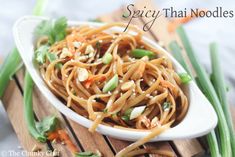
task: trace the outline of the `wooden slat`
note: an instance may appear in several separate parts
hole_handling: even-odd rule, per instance
[[[9,119],[18,138],[21,144],[24,149],[30,152],[34,146],[35,145],[36,145],[41,148],[44,153],[47,151],[47,147],[46,144],[38,143],[28,132],[27,126],[23,115],[23,102],[22,95],[16,84],[14,80],[11,80],[9,84],[2,100],[6,111],[8,115]]]

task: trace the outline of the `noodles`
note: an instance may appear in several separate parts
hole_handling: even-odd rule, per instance
[[[43,78],[52,92],[56,95],[69,107],[79,114],[92,120],[93,124],[88,131],[94,132],[100,123],[117,128],[132,131],[151,131],[148,135],[127,147],[118,153],[115,157],[130,156],[147,153],[156,153],[160,155],[173,156],[171,152],[162,150],[148,149],[138,149],[138,147],[147,142],[172,126],[180,122],[184,117],[188,109],[188,101],[181,87],[181,81],[178,75],[174,70],[171,61],[161,52],[142,40],[142,33],[136,26],[130,26],[128,32],[120,32],[109,30],[113,27],[125,27],[120,23],[110,23],[97,28],[88,26],[72,27],[67,28],[67,34],[64,40],[55,43],[49,46],[48,53],[55,56],[53,60],[46,58],[45,62],[38,65]],[[43,45],[48,44],[46,37],[41,37],[36,44],[38,48]],[[131,29],[134,33],[129,33]]]

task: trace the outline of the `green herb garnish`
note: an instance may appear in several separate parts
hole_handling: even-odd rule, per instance
[[[117,87],[118,83],[118,75],[117,74],[112,77],[114,78],[112,78],[104,85],[103,89],[103,93],[105,93],[113,90]]]
[[[131,51],[131,55],[136,58],[141,58],[145,56],[148,56],[150,58],[154,58],[155,55],[154,54],[152,51],[141,49],[135,49]]]
[[[179,74],[178,74],[180,78],[182,83],[185,84],[189,83],[192,79],[190,75],[186,73],[181,73]]]
[[[42,121],[38,122],[36,122],[36,127],[39,132],[43,135],[45,135],[45,133],[54,131],[56,128],[58,120],[57,119],[55,116],[47,116],[49,117],[45,117]]]
[[[134,108],[131,108],[127,109],[124,113],[124,114],[121,118],[125,121],[129,121],[130,120],[130,116],[133,109]]]
[[[170,111],[169,110],[171,106],[172,105],[168,102],[164,102],[162,107],[164,112],[166,111]]]
[[[105,53],[105,54],[102,59],[102,62],[105,64],[109,64],[112,60],[112,55],[109,53]]]
[[[48,53],[48,49],[49,49],[48,45],[44,45],[40,46],[36,51],[35,54],[35,58],[38,63],[41,64],[45,63],[47,54]]]
[[[58,19],[54,21],[55,20],[47,20],[43,21],[37,26],[35,30],[35,34],[40,37],[41,36],[47,36],[49,44],[52,44],[56,42],[64,39],[66,34],[67,23],[67,19],[64,17],[62,17]]]

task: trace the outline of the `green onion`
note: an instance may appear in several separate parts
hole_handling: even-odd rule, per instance
[[[119,75],[115,74],[112,79],[111,79],[104,85],[103,89],[103,93],[105,93],[113,90],[117,87],[118,83],[118,76]]]
[[[212,131],[206,136],[208,144],[210,151],[211,157],[221,157],[219,150],[219,148],[217,140],[215,131],[214,130]]]
[[[130,116],[133,109],[134,108],[131,108],[127,109],[124,113],[124,114],[121,118],[125,121],[129,121],[130,120]]]
[[[24,112],[25,118],[27,125],[29,131],[32,136],[36,139],[41,142],[46,142],[46,137],[39,132],[36,127],[34,116],[33,110],[32,99],[33,86],[34,84],[32,79],[28,72],[26,72],[25,77],[24,83],[25,81],[24,88]]]
[[[103,113],[107,113],[108,111],[108,109],[106,107],[103,111]]]
[[[183,66],[188,73],[188,75],[189,73],[192,79],[193,77],[192,73],[190,69],[186,63],[183,58],[182,52],[180,46],[175,42],[177,41],[174,41],[170,43],[169,47],[173,53],[173,55],[178,62]],[[215,132],[213,129],[207,136],[206,136],[211,153],[211,156],[214,157],[221,157],[219,156],[220,154],[218,144]],[[197,84],[204,94],[203,89],[198,79],[198,77],[196,77],[195,80]]]
[[[218,47],[216,43],[211,43],[210,46],[210,50],[212,65],[212,74],[213,84],[218,96],[222,106],[225,116],[229,128],[230,134],[231,144],[233,156],[235,156],[235,135],[233,123],[230,111],[229,105],[227,100],[226,91],[226,87],[225,82],[222,71],[221,66],[219,60],[218,51]]]
[[[75,157],[101,157],[101,156],[92,152],[88,151],[87,152],[83,152],[75,153]]]
[[[180,78],[182,83],[185,84],[189,83],[192,79],[190,75],[186,73],[181,73],[179,74],[178,74]]]
[[[148,50],[140,49],[135,49],[131,51],[131,55],[136,58],[141,58],[145,56],[149,56],[147,57],[152,58],[155,56],[153,52]]]
[[[11,77],[14,73],[15,72],[16,72],[21,61],[21,58],[17,49],[15,47],[5,60],[2,66],[1,65],[0,74],[0,86],[1,84],[0,93],[0,99],[3,95],[5,90],[8,85],[9,81]]]
[[[180,47],[177,43],[176,41],[172,41],[169,45],[170,50],[171,50],[174,57],[184,68],[187,72],[192,78],[192,74],[190,70],[188,69],[190,69],[184,60],[184,58],[182,54],[182,51]]]
[[[130,116],[123,115],[122,117],[121,115],[121,119],[127,122],[128,121],[130,120]]]
[[[163,109],[163,111],[169,111],[169,110],[171,106],[172,105],[168,102],[164,102],[162,107]]]
[[[102,59],[102,62],[105,64],[109,64],[112,60],[112,55],[109,53],[105,53],[105,54]]]
[[[41,142],[46,142],[46,137],[39,132],[36,127],[33,110],[32,99],[33,86],[34,84],[32,79],[28,72],[27,71],[25,75],[24,86],[24,112],[27,125],[29,131],[32,136],[36,139]],[[41,15],[43,11],[43,9],[47,1],[45,0],[38,0],[35,7],[34,11],[34,15]]]
[[[229,130],[226,121],[225,116],[223,111],[219,100],[212,84],[211,83],[209,78],[206,72],[203,67],[202,67],[198,61],[197,57],[196,57],[194,52],[184,30],[182,26],[181,26],[177,28],[177,33],[178,33],[185,48],[189,58],[195,70],[198,77],[198,80],[200,83],[206,96],[213,106],[217,114],[218,118],[218,125],[219,135],[221,143],[221,153],[222,157],[230,157],[233,155],[231,154],[230,137]],[[215,150],[210,150],[213,151],[217,151]]]

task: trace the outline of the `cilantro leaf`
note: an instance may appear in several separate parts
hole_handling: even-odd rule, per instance
[[[49,20],[45,20],[41,22],[36,28],[34,32],[37,36],[49,36],[51,32],[52,25],[52,21],[51,20],[47,21]]]
[[[67,25],[67,19],[64,17],[60,17],[62,18],[57,19],[54,24],[54,27],[52,32],[54,36],[54,40],[57,41],[63,40],[65,38]]]
[[[38,122],[36,122],[36,127],[39,132],[43,135],[45,135],[45,133],[54,131],[56,128],[58,120],[57,119],[55,116],[47,116],[49,117],[45,117],[42,121]]]
[[[58,56],[56,54],[48,52],[47,55],[47,59],[51,62],[52,62],[57,59],[58,59]],[[63,65],[61,64],[63,63],[57,63],[55,66],[56,68],[61,69]]]
[[[67,23],[67,19],[65,17],[61,17],[56,20],[45,20],[40,23],[36,28],[35,30],[35,34],[40,37],[41,36],[47,36],[49,44],[52,44],[65,38],[66,32]]]
[[[58,56],[56,54],[48,52],[47,55],[48,60],[51,62],[52,62],[58,58]]]
[[[40,64],[43,64],[45,62],[47,53],[48,53],[48,49],[49,49],[48,45],[43,45],[41,46],[37,49],[35,53],[35,57],[36,61]]]

